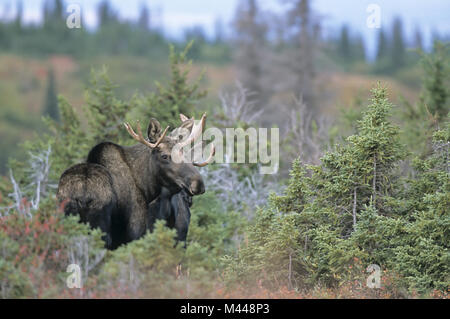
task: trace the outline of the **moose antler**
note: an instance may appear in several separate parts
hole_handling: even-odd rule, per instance
[[[199,163],[193,163],[194,166],[203,167],[207,165],[211,162],[212,159],[215,154],[215,147],[213,143],[211,143],[212,146],[210,154],[207,160],[203,162]]]
[[[180,148],[184,148],[186,146],[191,145],[191,143],[196,141],[201,135],[205,126],[206,117],[206,113],[204,113],[198,123],[194,123],[190,134],[186,140],[180,143]],[[209,156],[207,160],[199,163],[193,163],[194,166],[203,167],[207,165],[212,159],[215,154],[215,147],[213,143],[211,143],[211,151]],[[190,120],[194,121],[194,118],[189,119],[188,117],[182,114],[180,114],[180,118],[183,123]]]
[[[206,113],[204,113],[201,118],[199,122],[196,125],[195,121],[190,134],[186,140],[180,143],[180,148],[182,148],[186,146],[191,144],[193,142],[198,139],[198,138],[202,133],[205,125],[206,117]]]
[[[125,126],[129,134],[137,141],[151,148],[156,148],[161,142],[165,136],[169,128],[169,126],[166,127],[166,128],[155,144],[151,143],[144,138],[142,132],[140,124],[138,119],[137,124],[137,128],[138,134],[136,134],[129,123],[124,123]]]

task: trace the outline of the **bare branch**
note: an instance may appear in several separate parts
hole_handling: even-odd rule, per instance
[[[235,89],[229,92],[220,91],[219,95],[223,112],[227,119],[222,122],[226,127],[235,125],[239,121],[247,123],[253,123],[256,119],[260,117],[263,112],[262,109],[257,110],[257,101],[252,97],[256,94],[250,91],[243,86],[240,81],[236,81],[236,85]]]

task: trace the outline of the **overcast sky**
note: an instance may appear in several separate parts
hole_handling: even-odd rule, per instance
[[[312,0],[313,6],[322,18],[322,23],[326,32],[330,32],[345,23],[362,34],[370,52],[375,46],[377,29],[367,28],[366,21],[369,15],[366,11],[369,4],[378,4],[381,10],[381,19],[382,25],[389,26],[394,16],[400,16],[404,23],[404,29],[407,36],[411,37],[414,30],[418,27],[422,30],[426,42],[428,42],[432,32],[437,32],[442,35],[450,35],[450,0],[335,0]],[[202,25],[209,34],[213,33],[215,21],[219,18],[228,26],[234,15],[238,0],[110,0],[111,4],[116,8],[121,17],[133,19],[138,16],[140,7],[144,3],[149,7],[153,15],[154,23],[161,25],[167,34],[176,37],[181,35],[183,28],[198,25]],[[90,29],[97,24],[95,10],[100,0],[68,0],[64,3],[77,3],[81,5],[85,26]],[[40,21],[42,13],[42,4],[45,0],[23,0],[24,6],[24,21],[29,22],[35,22]],[[258,0],[263,10],[282,11],[286,6],[287,0]],[[0,17],[14,14],[17,0],[0,0]]]

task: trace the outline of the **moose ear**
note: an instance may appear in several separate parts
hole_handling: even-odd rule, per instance
[[[188,120],[189,120],[189,118],[183,114],[180,113],[180,118],[182,122],[184,122]]]
[[[194,120],[193,119],[189,119],[185,118],[187,119],[181,124],[180,128],[186,129],[190,132],[192,129],[194,124]]]
[[[180,126],[173,130],[170,134],[171,137],[179,141],[183,141],[182,140],[187,138],[191,132],[193,127],[194,121],[193,119],[187,119],[187,116],[186,119]]]
[[[158,120],[151,118],[150,121],[147,131],[147,134],[149,142],[154,143],[157,141],[161,134],[161,126]]]

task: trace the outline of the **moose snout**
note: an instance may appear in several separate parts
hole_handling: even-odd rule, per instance
[[[192,180],[189,186],[189,189],[192,194],[195,195],[203,194],[205,192],[205,188],[204,183],[202,179],[195,179],[193,180]]]

